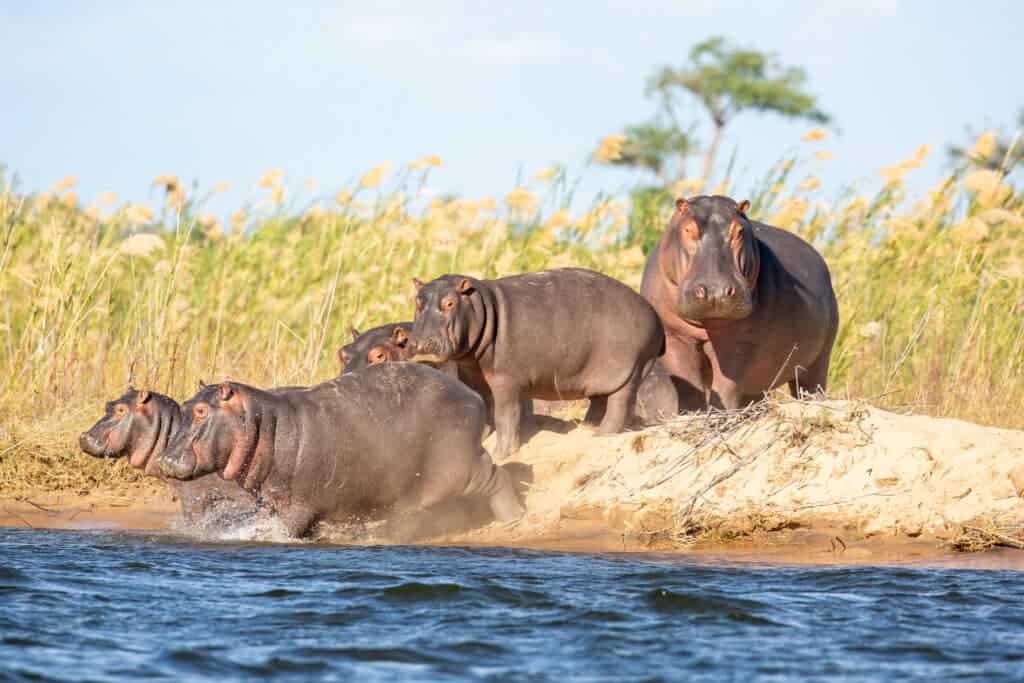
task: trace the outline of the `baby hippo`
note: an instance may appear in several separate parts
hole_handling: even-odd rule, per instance
[[[342,372],[347,373],[362,369],[370,365],[387,362],[410,361],[410,350],[408,345],[409,333],[412,328],[412,322],[400,322],[379,326],[361,333],[355,328],[351,329],[352,341],[338,350],[338,356]]]
[[[243,515],[254,513],[257,508],[255,498],[232,483],[216,477],[205,477],[190,483],[164,478],[156,463],[182,424],[181,409],[176,401],[159,393],[130,388],[123,396],[106,404],[105,415],[92,428],[81,434],[79,441],[82,450],[89,455],[96,457],[116,458],[125,457],[132,467],[143,471],[148,475],[163,479],[171,485],[181,502],[182,514],[187,522],[194,523],[215,509],[221,512]]]
[[[426,284],[413,280],[417,287],[416,312],[411,341],[415,360],[454,361],[469,384],[484,383],[493,395],[497,436],[496,459],[504,459],[518,450],[520,442],[521,398],[556,400],[590,398],[587,422],[600,423],[599,434],[619,433],[632,418],[638,386],[664,347],[664,334],[658,317],[651,305],[624,283],[587,269],[568,268],[487,280],[449,274]]]
[[[338,354],[342,374],[349,373],[377,363],[409,361],[413,355],[409,340],[409,334],[413,326],[413,322],[400,322],[379,326],[362,333],[352,327],[353,341],[339,349]],[[480,395],[484,400],[488,410],[484,436],[488,437],[494,427],[493,400],[490,390],[485,382],[475,381],[473,375],[468,375],[453,362],[437,363],[425,362],[425,364],[453,376],[457,377]],[[533,416],[533,402],[529,399],[524,399],[520,408],[525,419]]]
[[[485,407],[479,396],[454,378],[426,366],[412,363],[379,363],[316,386],[269,392],[232,381],[204,388],[183,405],[184,426],[159,461],[164,475],[188,481],[213,471],[253,493],[275,511],[293,536],[304,536],[316,522],[408,516],[447,499],[460,496],[485,497],[498,521],[516,521],[524,512],[507,471],[494,465],[481,443]]]

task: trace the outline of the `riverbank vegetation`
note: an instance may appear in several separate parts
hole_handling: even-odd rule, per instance
[[[427,197],[421,192],[440,157],[426,157],[400,167],[382,165],[368,171],[354,185],[301,205],[289,199],[287,178],[272,170],[259,181],[261,200],[226,217],[206,213],[204,202],[219,189],[186,188],[176,176],[157,177],[164,205],[157,208],[119,203],[111,193],[84,203],[69,177],[45,193],[20,194],[6,175],[0,186],[0,490],[11,492],[31,486],[86,487],[128,475],[77,454],[76,437],[129,382],[185,399],[199,382],[229,378],[261,386],[319,382],[338,373],[337,348],[349,339],[349,329],[412,318],[412,278],[459,272],[487,278],[538,269],[575,265],[601,270],[638,288],[646,253],[665,226],[673,197],[714,191],[752,199],[751,217],[798,233],[822,250],[830,266],[841,309],[841,324],[830,375],[830,395],[863,399],[878,405],[1020,429],[1024,423],[1024,199],[1000,169],[962,164],[928,192],[910,195],[903,182],[930,154],[926,146],[881,171],[884,185],[873,195],[848,194],[833,202],[818,199],[819,178],[806,172],[807,160],[828,161],[828,133],[808,131],[798,157],[781,161],[758,187],[711,186],[690,178],[624,198],[604,196],[582,211],[570,204],[571,179],[563,167],[544,168],[502,197],[472,199]],[[608,136],[595,154],[608,159],[620,154],[623,136]],[[976,140],[974,154],[984,157],[996,140],[986,133]]]

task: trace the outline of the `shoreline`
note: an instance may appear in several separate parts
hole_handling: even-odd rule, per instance
[[[650,543],[641,538],[627,536],[596,520],[564,520],[557,530],[535,533],[531,527],[510,530],[490,525],[459,534],[425,539],[412,544],[427,547],[508,548],[567,553],[624,555],[671,561],[679,560],[703,563],[780,567],[789,566],[831,566],[835,567],[896,566],[928,568],[1007,570],[1024,571],[1024,551],[1000,548],[979,552],[957,552],[936,537],[874,537],[851,541],[848,530],[821,527],[765,532],[737,540],[698,540],[688,544]],[[137,497],[112,490],[85,494],[42,494],[30,497],[0,498],[0,527],[42,530],[156,532],[175,534],[173,524],[178,518],[178,504],[170,493],[149,492]],[[339,541],[329,536],[311,542],[318,547],[338,547],[360,543],[356,541]],[[245,543],[244,539],[195,538],[202,543]],[[368,542],[380,546],[380,538]]]
[[[493,524],[485,501],[450,500],[431,508],[407,529],[392,529],[375,522],[320,526],[313,538],[328,544],[378,544],[394,538],[416,538],[419,545],[520,548],[589,553],[640,553],[754,563],[844,565],[897,564],[1024,569],[1024,552],[1001,547],[1024,548],[1024,431],[991,428],[953,419],[896,414],[856,402],[787,400],[760,403],[742,411],[685,415],[657,427],[605,436],[570,421],[539,415],[526,433],[522,450],[502,465],[514,479],[528,514],[513,525]],[[39,528],[85,529],[172,530],[178,507],[172,492],[150,478],[128,483],[111,481],[89,490],[0,492],[0,525]],[[238,529],[211,524],[207,539],[288,541],[275,519],[246,519]],[[493,447],[494,434],[483,445]]]

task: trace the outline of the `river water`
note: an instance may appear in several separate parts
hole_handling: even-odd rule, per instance
[[[210,543],[168,534],[0,529],[0,680],[232,680],[445,681],[450,680],[543,681],[774,680],[779,681],[1024,680],[1024,574],[1009,571],[891,567],[780,567],[701,562],[677,556],[568,554],[520,550],[413,547],[353,547],[304,544]]]

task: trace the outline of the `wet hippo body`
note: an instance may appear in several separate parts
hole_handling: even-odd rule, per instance
[[[186,482],[164,477],[157,466],[157,461],[182,425],[181,408],[177,402],[161,393],[130,389],[123,396],[107,404],[105,415],[91,428],[80,436],[80,446],[85,453],[95,457],[126,458],[131,466],[166,482],[174,491],[181,503],[182,516],[186,522],[195,523],[214,514],[221,516],[244,517],[257,512],[256,498],[231,483],[216,477],[208,477]]]
[[[387,518],[413,513],[452,497],[469,496],[486,498],[497,520],[516,520],[523,512],[508,473],[494,465],[480,442],[485,417],[482,399],[456,379],[423,365],[412,363],[380,363],[312,387],[270,392],[232,382],[204,388],[182,406],[185,425],[159,462],[163,474],[186,481],[213,471],[253,493],[278,514],[292,535],[303,536],[317,521]]]
[[[677,208],[662,239],[649,256],[643,275],[641,292],[658,312],[666,332],[666,353],[661,362],[677,388],[680,410],[704,409],[707,405],[735,409],[764,397],[764,393],[787,382],[793,395],[826,390],[830,355],[838,327],[838,308],[827,266],[820,254],[797,235],[751,220],[744,214],[749,205],[721,196],[702,196],[677,202]],[[664,385],[664,378],[654,377],[650,381]]]
[[[629,287],[609,277],[584,269],[566,268],[485,281],[460,275],[445,275],[427,284],[417,282],[417,311],[411,340],[417,357],[458,363],[460,376],[470,385],[485,384],[493,394],[497,439],[496,458],[504,459],[519,449],[522,398],[554,400],[590,398],[589,422],[600,422],[600,433],[615,433],[622,430],[633,414],[637,387],[665,344],[661,324],[651,306]]]

